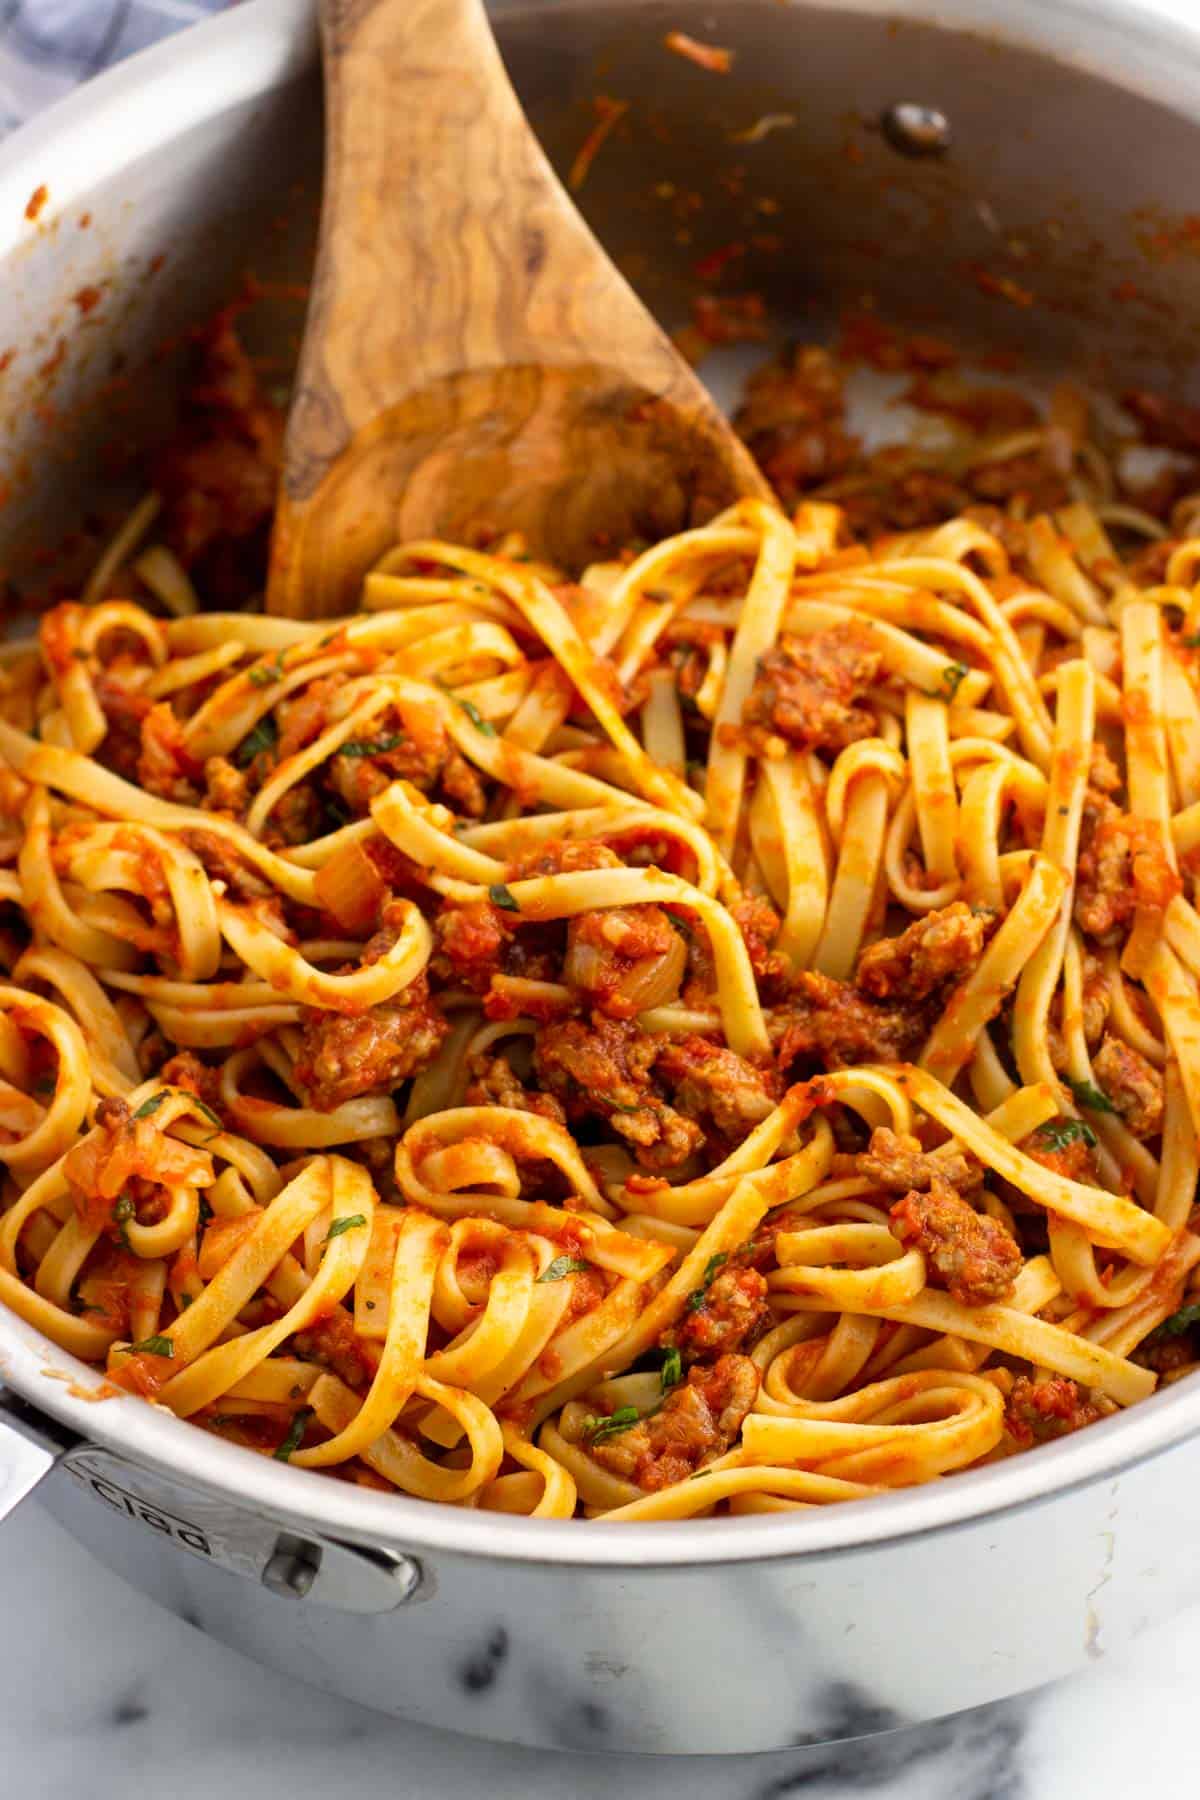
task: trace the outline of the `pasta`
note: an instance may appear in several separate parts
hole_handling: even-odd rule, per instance
[[[863,462],[771,505],[747,500],[669,540],[595,563],[576,583],[528,558],[520,542],[398,544],[366,578],[358,614],[320,623],[198,609],[205,581],[162,539],[157,495],[127,521],[80,600],[60,603],[0,661],[0,1300],[64,1350],[106,1369],[112,1382],[251,1450],[429,1501],[547,1517],[659,1520],[824,1506],[972,1468],[1119,1411],[1194,1364],[1200,1237],[1192,1228],[1200,1127],[1200,923],[1192,893],[1200,835],[1200,540],[1113,499],[1102,452],[1054,419],[1013,436],[970,440],[990,478],[1030,457],[1059,484],[1039,506],[1037,484],[900,529],[885,515],[912,486]]]

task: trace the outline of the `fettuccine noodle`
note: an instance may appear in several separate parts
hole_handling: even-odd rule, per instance
[[[569,580],[508,539],[481,550],[432,540],[397,545],[367,577],[357,614],[323,624],[199,609],[205,594],[156,533],[156,500],[129,519],[80,600],[58,604],[0,671],[0,1300],[62,1349],[106,1369],[112,1382],[251,1450],[428,1501],[546,1517],[654,1520],[831,1505],[972,1468],[1127,1407],[1196,1361],[1200,1236],[1192,1228],[1200,1127],[1200,922],[1193,893],[1200,832],[1200,539],[1163,540],[1155,568],[1137,553],[1163,527],[1109,500],[1082,443],[1069,485],[1041,510],[1026,497],[897,532],[862,512],[870,477],[845,477],[787,511],[754,501]],[[1050,425],[986,452],[996,466],[1057,441]]]

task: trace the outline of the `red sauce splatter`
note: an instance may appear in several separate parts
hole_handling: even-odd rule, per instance
[[[79,216],[78,225],[78,229],[86,229],[91,225],[92,217],[90,211],[86,211]]]
[[[0,354],[0,373],[4,372],[10,365],[14,359],[16,354],[16,347],[10,347]]]
[[[82,314],[86,315],[95,309],[99,304],[102,298],[101,290],[94,286],[84,286],[73,296],[74,302]]]
[[[65,358],[66,352],[66,346],[64,338],[59,338],[51,356],[38,366],[37,373],[44,376],[48,376],[54,373],[61,365]]]
[[[49,198],[48,188],[44,184],[38,186],[32,194],[25,208],[25,215],[28,220],[35,221],[39,216]]]

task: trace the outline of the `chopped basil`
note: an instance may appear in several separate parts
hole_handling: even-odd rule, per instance
[[[301,1408],[294,1415],[286,1436],[274,1453],[274,1459],[287,1462],[300,1446],[312,1414],[312,1408]]]
[[[587,1271],[591,1265],[583,1259],[563,1255],[552,1260],[545,1270],[537,1278],[537,1284],[557,1282],[574,1273]]]
[[[115,1201],[112,1211],[112,1219],[117,1228],[118,1239],[124,1248],[130,1248],[127,1231],[127,1223],[136,1217],[135,1203],[129,1194],[123,1193]]]
[[[182,1312],[187,1310],[193,1302],[193,1296],[185,1292],[181,1292],[177,1298],[178,1311]]]
[[[700,1285],[688,1295],[687,1308],[688,1312],[697,1312],[704,1303],[708,1289],[718,1271],[728,1260],[728,1253],[721,1252],[711,1257],[706,1265]]]
[[[585,1421],[584,1430],[593,1445],[622,1432],[639,1423],[641,1416],[636,1406],[626,1406],[618,1409],[610,1415],[598,1417],[590,1417]]]
[[[342,1217],[334,1220],[326,1237],[322,1242],[327,1243],[338,1237],[352,1228],[365,1227],[367,1223],[366,1217],[361,1214],[356,1214]]]
[[[711,1474],[712,1470],[708,1468],[702,1468],[695,1471],[689,1476],[688,1480],[696,1480]]]
[[[1200,1323],[1200,1303],[1190,1303],[1180,1309],[1163,1321],[1144,1341],[1149,1344],[1179,1336]]]
[[[489,886],[488,895],[493,904],[503,910],[514,912],[520,912],[519,905],[508,886],[502,883]]]
[[[271,685],[283,676],[283,659],[285,652],[281,649],[271,665],[257,664],[248,671],[248,677],[252,685],[259,687]]]
[[[385,754],[399,748],[405,741],[402,733],[390,733],[373,740],[361,739],[350,739],[342,744],[337,753],[345,756],[363,758]]]
[[[260,720],[250,732],[242,739],[235,752],[235,761],[238,767],[244,769],[250,765],[258,755],[272,750],[278,741],[278,729],[272,717],[268,716]]]
[[[1072,1142],[1081,1141],[1089,1147],[1096,1145],[1095,1133],[1085,1122],[1074,1118],[1064,1117],[1044,1123],[1034,1135],[1041,1141],[1039,1146],[1054,1151],[1065,1150]]]
[[[130,1353],[134,1355],[155,1355],[169,1360],[174,1358],[175,1346],[171,1339],[162,1335],[155,1335],[130,1345]]]
[[[664,1393],[682,1381],[682,1361],[680,1352],[677,1347],[672,1347],[667,1350],[663,1363],[661,1373],[661,1386]]]
[[[157,1111],[169,1096],[171,1091],[169,1088],[163,1088],[147,1098],[133,1115],[133,1120],[139,1120],[150,1116]]]
[[[1192,648],[1200,648],[1200,634],[1191,634],[1181,637],[1179,641],[1182,646]]]
[[[1086,1081],[1076,1081],[1070,1080],[1068,1084],[1077,1102],[1082,1106],[1098,1112],[1114,1114],[1117,1109],[1105,1093],[1093,1083]]]
[[[947,663],[942,670],[938,687],[931,696],[951,703],[957,694],[959,686],[969,672],[967,664],[959,662]]]
[[[488,720],[483,717],[472,701],[459,698],[457,703],[477,730],[483,735],[493,737],[497,735],[494,725]]]

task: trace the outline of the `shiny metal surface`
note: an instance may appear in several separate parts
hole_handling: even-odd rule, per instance
[[[0,1380],[88,1445],[52,1468],[46,1502],[96,1552],[176,1610],[267,1663],[383,1710],[523,1742],[666,1751],[736,1751],[848,1736],[995,1698],[1060,1674],[1200,1594],[1191,1500],[1200,1466],[1200,1389],[1184,1384],[1038,1454],[877,1501],[789,1516],[654,1526],[548,1523],[421,1505],[259,1459],[131,1399],[97,1399],[98,1380],[14,1319],[0,1316]],[[496,8],[503,45],[520,90],[560,168],[579,149],[598,89],[636,102],[596,163],[581,198],[593,224],[668,324],[683,318],[695,261],[740,241],[736,287],[763,289],[776,315],[814,330],[870,291],[887,315],[1025,353],[1035,366],[1101,372],[1112,384],[1183,385],[1200,340],[1200,265],[1184,231],[1200,155],[1200,24],[1163,5],[942,0],[932,25],[922,4],[659,0],[529,0]],[[295,280],[303,272],[320,147],[312,20],[306,0],[255,0],[103,79],[0,148],[0,342],[17,350],[1,391],[0,475],[13,485],[0,525],[9,574],[22,572],[22,536],[44,537],[112,498],[97,453],[116,425],[133,444],[150,442],[170,418],[173,360],[146,356],[203,317],[245,271]],[[895,153],[877,122],[899,100],[943,110],[954,136],[946,156],[913,160]],[[718,81],[661,50],[669,26],[734,47],[734,76]],[[353,1592],[393,1594],[421,1572],[409,1604],[347,1612],[319,1601],[321,1582],[361,1551],[342,1570]],[[978,280],[980,269],[1019,281],[1034,303],[1011,305]],[[796,123],[747,145],[743,133],[766,112],[789,112]],[[82,323],[71,298],[86,283],[104,284],[105,303]],[[27,197],[42,182],[51,193],[43,221],[25,219]],[[295,338],[298,310],[282,296],[274,329]],[[228,1561],[183,1541],[190,1530],[228,1547]]]

